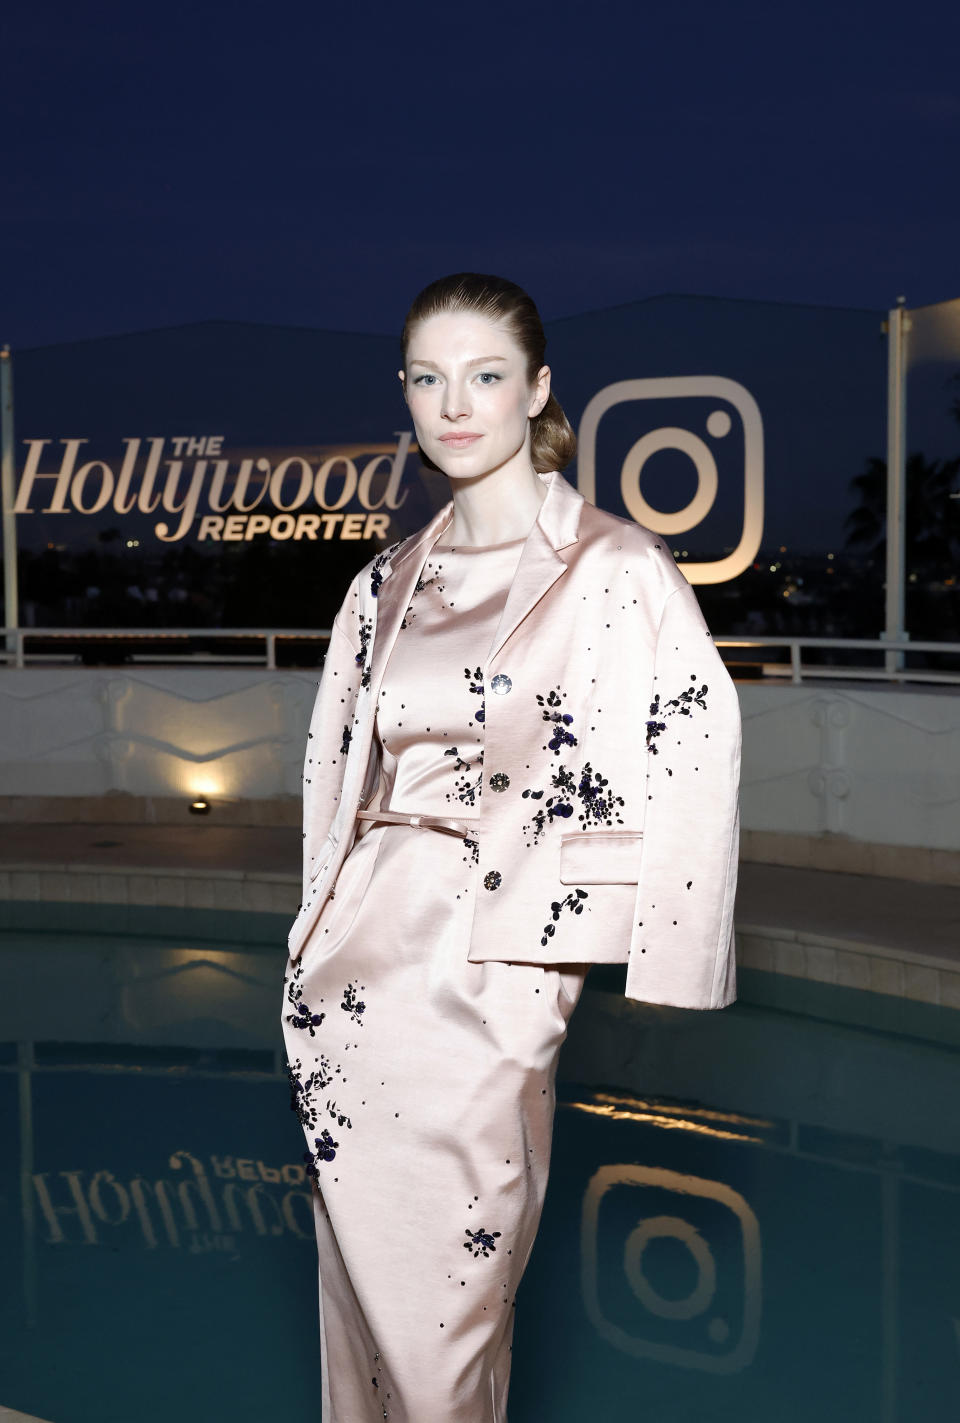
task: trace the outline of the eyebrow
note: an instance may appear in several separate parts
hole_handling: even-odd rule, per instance
[[[503,361],[507,359],[505,356],[486,356],[488,357],[477,358],[468,362],[468,367],[490,363],[494,361]],[[412,358],[409,365],[418,364],[429,367],[435,370],[440,370],[432,361],[418,358]]]

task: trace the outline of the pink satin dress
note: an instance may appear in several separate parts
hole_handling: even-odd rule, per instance
[[[305,1131],[319,1254],[323,1423],[506,1423],[515,1297],[538,1230],[550,1164],[557,1058],[589,966],[467,961],[473,903],[478,887],[474,850],[481,795],[497,794],[496,772],[483,774],[483,668],[522,548],[523,540],[480,548],[434,546],[412,598],[380,689],[376,731],[382,747],[381,810],[452,821],[455,828],[368,821],[341,869],[334,893],[285,983],[284,1029],[293,1104]]]

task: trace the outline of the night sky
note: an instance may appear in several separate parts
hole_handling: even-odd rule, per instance
[[[498,272],[528,287],[546,319],[672,292],[883,308],[903,292],[911,306],[960,295],[960,6],[851,4],[553,3],[230,5],[55,4],[18,0],[0,18],[2,153],[0,166],[0,338],[15,348],[213,318],[395,333],[416,290],[438,275],[464,269]]]

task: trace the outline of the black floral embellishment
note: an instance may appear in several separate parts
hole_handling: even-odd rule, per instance
[[[679,695],[661,704],[660,694],[656,694],[650,706],[650,718],[646,723],[646,742],[648,750],[653,754],[659,754],[655,741],[666,729],[666,718],[675,715],[691,716],[694,706],[707,710],[706,696],[708,689],[707,683],[697,688],[695,679],[692,678],[690,687]]]
[[[401,624],[401,629],[406,628],[415,619],[416,615],[413,609],[413,601],[416,595],[429,586],[437,582],[437,575],[435,574],[427,580],[421,575],[418,579],[411,596],[411,601],[407,609]],[[442,588],[438,587],[438,591],[442,592]]]
[[[468,1238],[463,1244],[464,1248],[472,1252],[475,1259],[482,1255],[487,1258],[496,1250],[495,1240],[501,1236],[501,1231],[488,1232],[483,1227],[471,1232],[469,1228],[464,1231]]]
[[[313,1147],[304,1154],[307,1176],[319,1182],[319,1166],[334,1159],[340,1143],[325,1128],[316,1136],[322,1117],[328,1117],[338,1128],[353,1129],[350,1114],[327,1092],[339,1077],[345,1083],[341,1064],[332,1062],[328,1055],[316,1049],[310,1049],[308,1072],[299,1056],[284,1064],[290,1091],[290,1105]],[[302,988],[303,964],[299,960],[289,978],[285,973],[286,997],[293,1011],[286,1015],[286,1021],[295,1028],[305,1030],[313,1036],[326,1017],[323,1012],[314,1013],[304,1001]],[[344,990],[341,1006],[355,1023],[361,1024],[366,1005],[358,997],[359,980],[353,980]]]
[[[570,713],[556,709],[562,707],[562,699],[555,690],[551,690],[546,697],[537,693],[536,699],[541,708],[543,720],[553,724],[553,731],[547,747],[558,755],[564,746],[574,746],[578,744],[577,738],[568,728],[573,724],[574,718]]]
[[[453,768],[455,776],[453,793],[447,792],[445,798],[449,801],[456,799],[469,806],[473,806],[482,789],[482,771],[477,771],[478,767],[482,766],[483,754],[481,750],[474,765],[461,757],[457,746],[446,748],[443,755],[455,757]],[[471,779],[476,770],[476,779]]]
[[[286,1015],[286,1020],[296,1029],[307,1031],[313,1038],[316,1029],[324,1020],[326,1014],[313,1012],[303,998],[302,979],[303,969],[302,962],[298,961],[297,966],[288,983],[287,992],[287,1000],[293,1011]]]
[[[318,1165],[324,1161],[332,1161],[335,1157],[339,1142],[333,1139],[329,1131],[325,1128],[320,1136],[315,1138],[315,1152],[304,1152],[304,1159],[306,1163],[306,1174],[315,1180],[319,1181]]]
[[[463,842],[464,846],[470,850],[471,856],[471,863],[475,864],[479,862],[479,840],[471,838],[469,835],[464,837]]]
[[[299,1058],[292,1063],[287,1063],[286,1070],[291,1093],[290,1105],[305,1130],[310,1131],[316,1129],[321,1114],[316,1100],[317,1094],[324,1091],[334,1079],[330,1060],[321,1053],[318,1066],[307,1076],[303,1075],[303,1065]],[[325,1104],[326,1113],[342,1127],[352,1128],[352,1121],[329,1097]]]
[[[470,693],[481,695],[481,704],[479,709],[474,715],[475,720],[482,724],[485,719],[485,707],[483,677],[482,669],[478,667],[472,671],[468,668],[464,668],[464,674],[468,682]]]
[[[561,767],[550,777],[550,785],[555,794],[550,795],[523,828],[524,833],[532,833],[532,844],[538,844],[548,826],[556,819],[568,820],[572,817],[578,800],[582,808],[578,818],[583,828],[591,824],[610,826],[624,823],[618,809],[625,804],[623,797],[614,794],[607,779],[587,761],[577,776],[567,767]],[[545,795],[544,790],[528,788],[522,792],[522,797],[540,801]]]
[[[556,818],[569,819],[573,812],[572,798],[576,783],[574,777],[567,768],[561,768],[551,776],[551,786],[558,793],[547,798],[542,807],[538,807],[530,822],[523,826],[524,833],[533,832],[533,844],[538,844],[547,827]],[[522,792],[522,797],[537,800],[543,799],[544,790],[528,788]]]
[[[372,633],[372,619],[365,619],[361,618],[359,624],[359,635],[361,647],[360,651],[355,657],[356,666],[363,668],[360,687],[368,687],[370,683],[370,675],[371,671],[368,656],[369,645]]]
[[[382,567],[399,548],[402,541],[397,541],[393,545],[377,554],[373,561],[371,572],[371,595],[376,598],[383,580]]]
[[[564,909],[570,909],[575,915],[582,914],[584,907],[583,901],[588,897],[588,892],[578,887],[570,892],[562,901],[555,901],[551,903],[551,921],[544,927],[541,945],[546,947],[549,939],[555,935],[555,925],[559,921],[561,913]]]
[[[547,827],[556,818],[564,820],[569,819],[573,813],[573,805],[563,794],[547,798],[542,807],[538,807],[531,820],[523,826],[524,833],[532,832],[534,844],[538,844]],[[534,799],[540,799],[545,795],[543,791],[525,790],[521,795]],[[560,783],[561,777],[552,777],[552,784],[556,787]]]
[[[352,982],[343,991],[343,999],[340,1005],[343,1011],[347,1012],[355,1023],[362,1025],[362,1016],[366,1006],[364,1002],[358,1000],[357,991]]]
[[[647,749],[657,755],[658,749],[654,743],[656,738],[666,729],[666,723],[655,719],[656,715],[659,711],[659,697],[657,696],[651,706],[651,719],[646,722],[646,741]]]
[[[587,762],[584,766],[577,788],[577,796],[583,808],[583,813],[578,817],[583,824],[594,823],[609,826],[623,823],[622,817],[616,812],[616,808],[624,805],[623,798],[614,794],[609,788],[609,782]]]
[[[286,1062],[286,1072],[291,1094],[290,1107],[296,1114],[302,1126],[307,1130],[315,1129],[319,1119],[319,1113],[314,1100],[313,1093],[318,1084],[316,1080],[320,1074],[315,1072],[303,1077],[303,1064],[298,1057],[293,1063]]]
[[[491,789],[496,792],[501,793],[509,787],[510,781],[509,777],[506,773],[498,772],[490,776],[489,782]]]
[[[335,1078],[329,1058],[321,1053],[318,1065],[313,1072],[305,1076],[302,1061],[298,1058],[292,1063],[286,1063],[286,1071],[291,1093],[290,1105],[306,1132],[316,1131],[321,1115],[316,1096],[325,1090]],[[334,1100],[327,1098],[324,1107],[326,1114],[336,1122],[338,1126],[352,1129],[352,1122],[348,1114],[341,1109]],[[305,1160],[312,1160],[311,1154],[306,1153]],[[333,1148],[339,1143],[331,1142]]]
[[[344,755],[348,753],[350,743],[352,738],[352,734],[348,724],[344,724],[343,728],[341,745],[339,754]]]

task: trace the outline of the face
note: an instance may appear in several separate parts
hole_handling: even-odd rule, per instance
[[[542,366],[532,387],[527,380],[525,354],[503,324],[473,313],[442,313],[424,320],[414,330],[407,350],[405,371],[399,372],[421,450],[452,479],[474,478],[515,460],[529,467],[530,419],[541,411],[549,395],[550,370]]]

